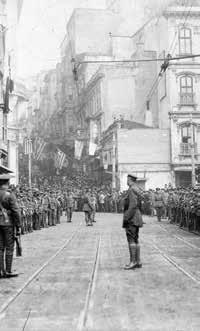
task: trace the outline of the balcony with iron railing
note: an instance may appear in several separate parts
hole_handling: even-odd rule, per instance
[[[193,93],[181,93],[179,94],[180,106],[195,106],[195,94]]]
[[[190,157],[192,152],[192,147],[191,143],[181,143],[180,146],[180,156]],[[194,143],[194,152],[196,156],[197,153],[197,143]]]

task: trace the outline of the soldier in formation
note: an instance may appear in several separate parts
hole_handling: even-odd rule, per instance
[[[155,191],[151,190],[145,192],[145,200],[149,202],[144,205],[143,213],[152,216],[156,215],[159,222],[164,218],[168,219],[170,223],[179,225],[179,227],[184,228],[190,231],[200,232],[200,191],[199,187],[193,187],[185,188],[181,187],[175,188],[170,187],[162,189],[158,188]]]
[[[31,190],[33,191],[28,190],[24,190],[17,194],[17,198],[18,202],[21,221],[21,233],[24,234],[33,232],[35,230],[41,230],[42,228],[46,228],[50,226],[54,226],[60,223],[60,219],[62,214],[63,202],[60,192],[46,191],[45,193],[36,189]]]
[[[64,197],[64,202],[67,219],[67,222],[71,222],[72,220],[73,211],[75,206],[75,201],[73,193],[69,190],[68,190],[66,195]]]
[[[198,188],[188,188],[190,189],[182,188],[178,188],[176,189],[172,189],[169,191],[169,195],[167,203],[167,212],[170,223],[178,224],[181,228],[185,228],[191,231],[200,232],[200,192]]]

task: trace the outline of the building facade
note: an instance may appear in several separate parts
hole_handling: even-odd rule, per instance
[[[192,183],[192,172],[194,172],[194,167],[199,168],[199,163],[200,137],[199,137],[200,109],[199,76],[200,64],[199,57],[191,58],[194,54],[199,54],[200,48],[199,20],[200,16],[200,1],[194,1],[192,6],[184,6],[181,1],[175,1],[172,5],[167,7],[159,18],[151,20],[144,28],[134,35],[134,42],[139,39],[143,45],[143,49],[156,52],[157,57],[163,58],[169,53],[174,57],[178,57],[179,59],[171,61],[165,73],[158,77],[153,93],[154,97],[157,93],[158,117],[158,127],[161,129],[169,129],[171,137],[170,142],[172,176],[171,181],[174,185],[181,186],[186,186]],[[148,113],[145,105],[143,111],[150,114],[152,118],[155,110],[155,103],[152,96],[147,93],[145,101],[149,106]],[[160,63],[156,69],[157,76],[160,71]],[[185,56],[189,58],[181,59]]]
[[[121,170],[119,165],[117,172],[126,174],[129,170],[135,173],[147,173],[146,187],[162,186],[169,182],[175,185],[187,185],[191,183],[192,168],[199,166],[199,151],[200,141],[199,132],[200,116],[199,103],[200,99],[199,88],[200,63],[198,57],[185,59],[181,57],[199,54],[199,32],[200,4],[198,0],[194,0],[188,5],[178,0],[168,5],[164,1],[161,6],[157,0],[157,10],[149,18],[150,8],[147,1],[145,12],[136,1],[108,1],[107,10],[85,9],[75,9],[66,27],[66,34],[61,45],[61,61],[55,69],[46,74],[40,96],[39,127],[43,129],[44,137],[49,131],[51,140],[60,145],[73,147],[77,138],[77,133],[81,131],[81,138],[85,145],[81,161],[89,172],[103,168],[102,160],[106,150],[103,144],[104,134],[112,124],[119,120],[129,121],[137,124],[138,128],[134,128],[127,133],[127,151],[133,138],[140,148],[141,146],[137,137],[143,137],[143,127],[151,140],[154,133],[157,140],[161,138],[160,146],[166,153],[160,153],[160,162],[158,162],[159,152],[150,146],[148,152],[152,149],[151,158],[143,149],[143,154],[146,159],[141,159],[146,168],[141,163],[135,164],[141,155],[138,148],[133,149],[134,153],[130,151],[128,160]],[[165,58],[169,54],[179,58],[166,64]],[[124,139],[120,134],[119,147],[126,143]],[[119,160],[115,160],[116,164],[123,165],[122,153]],[[161,175],[154,177],[156,166]],[[97,147],[91,154],[91,143]],[[123,175],[118,174],[118,178],[124,183]],[[137,21],[131,18],[138,12]],[[114,163],[112,155],[110,160]],[[165,63],[166,67],[160,66]],[[150,168],[148,173],[148,164]]]
[[[0,3],[0,55],[1,59],[0,76],[0,121],[1,125],[0,136],[0,152],[1,164],[8,167],[9,166],[14,173],[15,177],[10,181],[14,184],[18,184],[18,145],[17,140],[18,130],[15,123],[11,128],[10,124],[14,116],[9,113],[11,109],[15,112],[21,101],[21,96],[18,95],[18,92],[14,93],[13,90],[13,80],[16,81],[17,59],[17,29],[23,4],[23,0],[1,0]]]

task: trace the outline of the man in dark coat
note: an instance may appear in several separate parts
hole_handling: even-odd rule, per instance
[[[12,267],[14,247],[15,235],[19,235],[21,226],[20,217],[20,212],[15,198],[9,191],[8,193],[9,181],[10,175],[0,175],[0,278],[4,277],[5,278],[16,277],[17,274],[12,273]]]
[[[140,255],[139,234],[139,228],[143,226],[143,222],[141,213],[140,209],[141,201],[141,193],[139,189],[136,184],[137,177],[128,174],[127,181],[127,185],[130,187],[124,200],[124,211],[123,224],[123,228],[125,228],[128,244],[130,256],[130,263],[125,266],[125,270],[129,270],[137,268],[141,268],[142,266],[140,259]]]

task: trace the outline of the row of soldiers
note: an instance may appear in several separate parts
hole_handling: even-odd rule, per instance
[[[50,191],[48,192],[42,192],[38,190],[34,189],[35,190],[31,190],[23,191],[17,194],[17,198],[21,216],[21,233],[24,234],[31,232],[34,230],[40,230],[41,228],[45,228],[50,226],[54,226],[57,224],[59,224],[63,209],[63,200],[61,195],[57,192]]]
[[[171,223],[179,224],[180,227],[186,228],[190,231],[195,231],[200,232],[200,192],[197,188],[191,189],[185,189],[182,188],[178,189],[170,190],[167,202],[167,216]]]
[[[21,233],[24,234],[43,228],[60,224],[60,219],[64,211],[68,222],[72,222],[73,211],[77,209],[77,201],[75,196],[72,191],[68,190],[66,192],[62,191],[50,191],[46,190],[45,192],[35,189],[31,190],[26,190],[19,192],[16,194],[20,210],[21,218]],[[85,214],[86,225],[93,225],[93,222],[95,222],[95,213],[97,204],[97,200],[94,194],[87,189],[83,194],[81,201],[81,209]]]
[[[152,190],[145,192],[144,197],[145,197],[144,201],[146,206],[147,214],[153,216],[155,211],[158,221],[162,221],[162,218],[167,218],[172,223],[179,225],[180,227],[188,229],[189,231],[193,231],[200,232],[200,191],[198,187],[190,188],[184,188],[171,188],[167,190],[158,188],[154,191]]]

